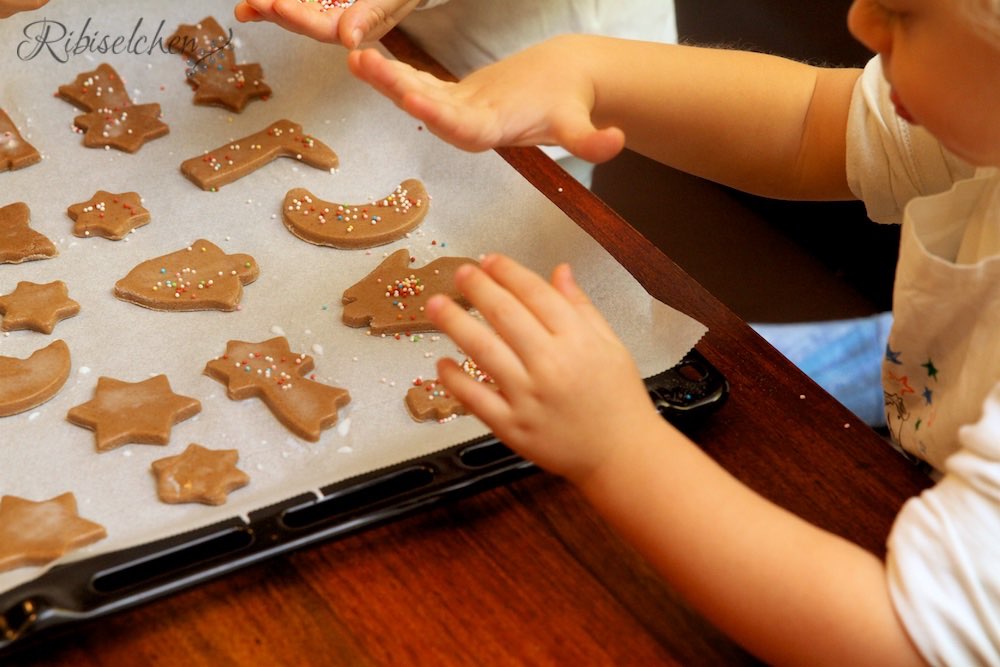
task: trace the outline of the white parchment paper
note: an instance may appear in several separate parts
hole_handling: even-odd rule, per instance
[[[64,557],[63,562],[150,541],[235,516],[349,477],[429,453],[486,433],[479,421],[469,416],[443,424],[413,422],[402,400],[415,377],[433,377],[437,358],[459,353],[447,337],[428,334],[415,340],[372,337],[341,324],[340,295],[392,251],[405,246],[421,265],[437,257],[503,251],[546,275],[558,261],[571,261],[579,280],[630,347],[647,377],[674,365],[705,331],[700,324],[652,299],[611,256],[494,153],[469,155],[446,145],[348,74],[344,50],[287,33],[269,24],[241,25],[232,20],[232,1],[139,3],[122,0],[53,0],[43,9],[0,21],[0,105],[44,156],[40,165],[0,174],[0,206],[20,200],[31,206],[33,228],[55,241],[58,258],[0,267],[0,294],[10,293],[21,279],[41,283],[62,279],[83,311],[58,325],[51,336],[23,330],[0,336],[0,355],[23,358],[57,338],[67,340],[72,356],[71,378],[53,400],[19,415],[0,419],[0,492],[39,501],[72,490],[82,515],[107,527],[108,538]],[[224,352],[227,340],[260,341],[285,334],[293,350],[315,357],[317,379],[349,389],[352,398],[339,423],[314,444],[292,436],[258,400],[231,402],[221,384],[202,374],[205,363]],[[230,252],[250,253],[261,267],[260,279],[246,288],[239,312],[162,313],[114,299],[112,285],[141,261],[180,249],[201,237]],[[292,187],[306,187],[323,199],[353,203],[389,193],[410,176],[423,180],[433,199],[427,220],[409,238],[372,250],[345,251],[310,245],[289,234],[280,220],[281,198]],[[165,372],[175,392],[200,399],[202,413],[175,426],[168,446],[129,445],[98,455],[92,432],[66,422],[67,410],[91,399],[99,375],[134,382]],[[161,52],[154,39],[210,15],[234,30],[237,62],[260,62],[274,97],[250,103],[242,114],[192,104],[182,57]],[[85,148],[71,127],[78,110],[54,95],[56,88],[103,62],[111,63],[124,78],[134,103],[159,102],[171,132],[133,154]],[[340,168],[332,175],[284,158],[214,193],[202,191],[179,173],[180,161],[262,129],[277,118],[291,118],[340,154]],[[150,463],[181,452],[191,441],[212,448],[236,448],[252,482],[219,507],[162,504],[157,500]],[[98,190],[140,192],[153,221],[121,242],[73,237],[66,207],[89,199]],[[0,574],[0,592],[39,575],[44,569],[27,567]],[[131,51],[100,54],[95,49],[119,36],[131,41]],[[47,20],[49,43],[39,48],[25,37],[39,34]]]

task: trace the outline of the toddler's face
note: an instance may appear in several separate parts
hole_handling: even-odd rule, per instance
[[[965,12],[962,5],[969,0],[855,0],[848,15],[848,25],[853,35],[863,44],[882,56],[884,70],[893,92],[893,99],[901,116],[913,123],[921,125],[937,137],[948,149],[971,163],[981,166],[1000,166],[1000,77],[1000,36],[987,35]]]

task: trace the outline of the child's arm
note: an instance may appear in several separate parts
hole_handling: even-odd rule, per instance
[[[846,180],[845,136],[849,101],[859,70],[819,68],[764,54],[630,41],[594,36],[573,35],[555,38],[476,72],[457,84],[445,83],[371,51],[350,54],[351,70],[426,124],[431,131],[464,149],[479,150],[505,145],[559,144],[586,160],[599,161],[611,158],[624,145],[674,167],[750,192],[783,198],[852,199]]]
[[[397,24],[419,4],[419,0],[358,0],[346,8],[339,7],[331,1],[329,8],[322,11],[322,1],[318,0],[303,3],[298,0],[241,0],[235,7],[234,14],[239,21],[271,21],[290,31],[305,35],[320,41],[342,44],[349,48],[355,48],[364,42],[370,42],[380,38]]]
[[[471,379],[451,359],[439,362],[439,375],[452,393],[486,423],[499,438],[527,458],[575,483],[610,523],[648,559],[676,590],[723,630],[766,661],[777,664],[886,665],[922,664],[891,607],[883,564],[871,554],[842,539],[818,529],[753,493],[723,470],[656,413],[627,350],[573,280],[566,265],[555,269],[550,283],[507,258],[495,255],[484,258],[479,269],[467,264],[455,274],[458,288],[493,326],[498,336],[444,296],[433,297],[427,304],[427,314],[498,384],[499,393]]]

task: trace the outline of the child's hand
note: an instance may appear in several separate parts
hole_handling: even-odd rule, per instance
[[[0,19],[8,18],[19,12],[27,11],[31,11],[39,8],[46,4],[49,0],[0,0]]]
[[[241,21],[271,21],[290,31],[305,35],[320,41],[341,44],[349,48],[356,48],[362,43],[377,40],[395,26],[418,4],[420,0],[358,0],[348,7],[342,8],[331,2],[328,8],[323,11],[323,3],[319,0],[304,2],[297,0],[242,0],[235,7],[235,17]]]
[[[498,391],[469,377],[454,360],[445,359],[438,363],[439,378],[466,407],[485,422],[502,441],[544,468],[581,483],[617,451],[646,439],[666,425],[654,408],[629,352],[574,280],[567,264],[555,268],[549,285],[541,277],[503,255],[489,255],[482,260],[480,268],[466,264],[456,271],[455,284],[493,327],[493,331],[442,294],[429,299],[425,313],[484,371],[495,380]]]
[[[563,67],[562,63],[573,57],[573,42],[556,38],[477,71],[458,83],[445,82],[400,62],[387,59],[374,49],[351,53],[348,61],[352,72],[392,100],[398,106],[425,123],[430,131],[463,150],[480,151],[500,146],[561,145],[578,157],[593,162],[602,162],[616,155],[624,147],[624,133],[615,127],[598,130],[591,121],[594,94],[593,85],[582,72],[583,68]]]

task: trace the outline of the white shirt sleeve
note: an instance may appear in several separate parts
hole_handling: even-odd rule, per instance
[[[850,190],[865,203],[869,218],[878,222],[899,223],[906,203],[917,196],[934,194],[945,191],[955,182],[973,175],[974,168],[947,151],[932,135],[921,127],[910,125],[898,115],[890,98],[891,89],[884,76],[880,57],[876,56],[866,66],[854,89],[848,121],[847,138],[847,173]]]
[[[986,398],[981,421],[961,428],[959,434],[961,449],[946,461],[944,477],[937,485],[905,503],[889,535],[887,564],[889,590],[895,609],[911,639],[925,659],[932,665],[1000,665],[1000,384]]]

